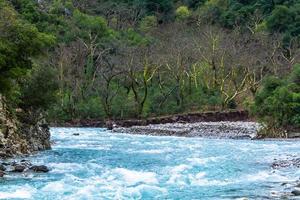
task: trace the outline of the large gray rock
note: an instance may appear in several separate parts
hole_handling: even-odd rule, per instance
[[[296,188],[292,191],[292,195],[293,194],[296,196],[300,196],[300,188]]]
[[[29,169],[35,172],[40,172],[45,173],[49,172],[49,170],[47,166],[41,165],[36,165],[38,166],[33,166]]]
[[[13,171],[14,172],[19,172],[19,173],[23,172],[26,168],[25,166],[21,165],[15,165]]]

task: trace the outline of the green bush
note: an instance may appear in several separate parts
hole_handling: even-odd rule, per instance
[[[188,18],[191,14],[191,13],[188,8],[187,6],[181,6],[177,8],[176,11],[176,18],[179,20],[184,20]]]
[[[270,77],[266,79],[261,90],[257,94],[255,98],[255,102],[251,110],[264,122],[270,127],[271,126],[276,129],[283,129],[287,130],[296,129],[300,128],[300,86],[299,82],[300,78],[300,65],[295,65],[293,70],[289,76],[284,80],[274,77]]]

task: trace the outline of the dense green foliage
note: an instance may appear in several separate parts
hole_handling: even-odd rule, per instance
[[[0,93],[5,95],[11,106],[15,106],[20,103],[23,104],[26,100],[26,104],[33,100],[31,98],[40,98],[41,91],[38,93],[30,86],[37,87],[32,84],[28,83],[26,79],[27,75],[33,67],[34,63],[34,58],[37,58],[41,56],[45,47],[54,43],[55,39],[53,36],[38,31],[38,30],[35,26],[20,18],[13,8],[5,1],[1,0],[0,3],[0,72]],[[27,90],[32,92],[32,93],[29,99],[25,98],[23,102],[21,98],[25,97],[22,83],[26,84]],[[45,77],[50,77],[48,73]],[[49,93],[52,88],[46,88],[49,89]],[[47,100],[44,104],[48,104]]]
[[[19,104],[21,108],[26,109],[31,109],[35,110],[40,109],[46,110],[50,108],[48,107],[54,104],[56,101],[57,96],[55,91],[59,90],[58,89],[58,85],[56,81],[56,71],[48,66],[44,66],[40,67],[35,67],[24,81],[20,85],[21,89],[20,96],[21,101]]]
[[[283,80],[279,78],[275,77],[270,77],[266,79],[261,89],[258,93],[255,99],[255,103],[253,109],[256,114],[265,122],[267,122],[268,127],[275,129],[282,128],[286,130],[295,129],[299,129],[300,127],[300,65],[295,65],[293,70],[289,76]]]
[[[0,93],[10,93],[15,84],[15,80],[25,74],[32,66],[32,58],[36,56],[41,54],[41,50],[47,45],[53,42],[53,37],[39,32],[34,26],[30,24],[25,21],[18,18],[17,13],[9,6],[4,2],[0,0],[0,71],[1,69],[0,78]]]
[[[118,118],[143,117],[193,111],[232,109],[239,109],[251,104],[264,108],[255,112],[268,123],[273,122],[282,127],[298,127],[299,123],[298,90],[297,65],[300,61],[299,44],[300,28],[300,2],[296,0],[287,1],[277,0],[253,0],[249,1],[231,0],[95,0],[88,1],[54,0],[33,1],[29,0],[15,0],[7,1],[1,0],[0,25],[0,92],[13,99],[16,105],[24,109],[40,109],[49,111],[51,120],[68,120],[78,118]],[[284,81],[279,81],[293,69],[292,76]],[[262,81],[268,76],[279,77],[267,79],[261,87]],[[283,107],[280,102],[285,102]]]

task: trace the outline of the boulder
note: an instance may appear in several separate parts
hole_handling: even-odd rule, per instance
[[[19,173],[23,172],[26,168],[25,166],[21,165],[15,165],[13,171],[14,172],[19,172]]]
[[[296,196],[300,196],[300,188],[295,188],[291,193]]]
[[[28,168],[32,166],[33,165],[29,162],[31,161],[25,160],[21,160],[20,164]]]
[[[41,165],[38,166],[38,165],[35,166],[29,167],[31,168],[29,169],[35,172],[40,172],[45,173],[49,172],[49,170],[47,166]]]

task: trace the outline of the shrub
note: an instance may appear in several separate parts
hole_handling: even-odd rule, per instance
[[[300,65],[295,65],[292,72],[286,79],[282,80],[278,78],[274,77],[270,77],[266,79],[261,90],[258,93],[255,98],[255,101],[252,110],[261,120],[267,124],[268,128],[271,127],[278,130],[288,130],[296,129],[300,128],[300,86],[299,82],[300,78]]]
[[[183,20],[188,18],[191,14],[187,6],[181,6],[177,8],[176,11],[176,18],[179,20]]]

